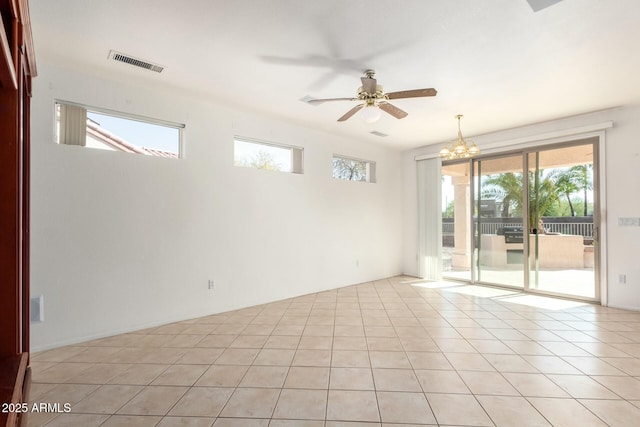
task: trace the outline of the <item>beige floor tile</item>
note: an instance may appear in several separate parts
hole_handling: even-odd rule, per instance
[[[265,343],[264,348],[285,349],[293,349],[295,350],[298,346],[300,340],[300,336],[285,336],[271,335]]]
[[[169,412],[169,416],[185,416],[208,417],[215,417],[218,415],[233,392],[233,388],[203,387],[193,387],[187,391],[184,395]]]
[[[401,343],[405,351],[410,352],[441,352],[434,340],[428,337],[424,338],[404,337],[400,337]]]
[[[520,355],[498,354],[483,354],[484,358],[499,372],[514,372],[535,373],[540,372],[528,362]]]
[[[226,348],[238,337],[234,334],[211,334],[206,336],[200,341],[198,343],[195,347],[220,348]]]
[[[69,403],[73,406],[97,390],[101,386],[97,385],[69,384],[60,384],[50,389],[41,395],[36,403],[42,402],[49,403],[61,403],[59,404]]]
[[[379,351],[404,351],[404,348],[402,344],[400,339],[395,337],[367,337],[367,342],[368,350]]]
[[[331,350],[333,345],[333,338],[329,336],[302,336],[297,349],[318,350]]]
[[[486,371],[495,371],[491,364],[481,355],[476,353],[445,353],[445,355],[449,361],[456,370]]]
[[[86,347],[84,351],[80,353],[73,356],[72,358],[74,362],[102,363],[107,362],[111,362],[112,356],[118,352],[122,348],[118,347]]]
[[[552,353],[548,350],[539,344],[533,341],[527,340],[526,341],[520,340],[503,340],[501,341],[517,354],[522,355],[552,355]]]
[[[260,349],[232,349],[228,348],[221,354],[215,362],[215,364],[230,365],[251,365],[260,351]]]
[[[260,419],[226,418],[218,418],[214,423],[213,427],[267,427],[269,424],[269,419]]]
[[[427,393],[426,396],[437,421],[441,425],[462,425],[485,426],[493,426],[492,422],[477,401],[473,395],[453,394],[439,394]]]
[[[46,424],[47,426],[58,427],[97,427],[103,424],[109,417],[109,415],[89,414],[73,414],[69,413],[67,414],[62,414],[56,417],[53,420]]]
[[[168,368],[152,382],[152,385],[173,385],[190,386],[194,384],[210,366],[207,365],[173,365]]]
[[[566,398],[571,396],[567,393],[543,374],[527,373],[504,373],[503,375],[518,391],[522,395],[528,397],[557,397]]]
[[[329,373],[330,369],[325,367],[291,367],[288,372],[284,386],[284,388],[297,389],[297,388],[306,389],[320,389],[327,390],[329,383]]]
[[[354,422],[332,421],[327,421],[324,427],[381,427],[381,423],[365,422]],[[402,426],[397,427],[413,427],[405,424]],[[391,425],[385,424],[386,427]],[[322,426],[317,426],[320,427]]]
[[[381,422],[405,423],[436,424],[436,422],[428,402],[423,393],[387,392],[377,392],[378,403],[380,410]]]
[[[108,414],[113,414],[137,394],[145,388],[142,386],[116,385],[103,385],[88,396],[72,406],[72,412],[77,413]]]
[[[627,400],[640,400],[640,380],[636,378],[627,376],[592,376],[591,378],[593,379],[618,395]]]
[[[62,362],[48,368],[41,372],[36,372],[33,376],[33,381],[45,383],[60,383],[69,382],[69,380],[80,375],[85,371],[92,369],[93,364],[89,363],[76,363]]]
[[[527,362],[543,373],[548,374],[573,374],[577,375],[582,373],[577,369],[557,356],[534,356],[526,355],[522,356]]]
[[[87,351],[87,347],[81,346],[67,346],[40,352],[38,352],[32,355],[32,360],[40,362],[62,362],[71,358],[75,356],[78,356]]]
[[[303,332],[303,336],[307,336],[312,337],[310,336],[321,337],[332,337],[333,335],[334,327],[326,325],[311,325],[307,324]]]
[[[32,359],[33,381],[31,400],[72,404],[73,414],[33,414],[28,425],[97,425],[115,412],[103,425],[184,425],[228,427],[266,426],[273,427],[412,427],[438,424],[443,426],[491,424],[484,408],[498,426],[555,425],[601,426],[605,424],[584,405],[615,427],[635,418],[640,406],[640,314],[588,304],[569,309],[549,310],[493,299],[496,289],[458,285],[449,288],[412,286],[413,279],[401,276],[134,332],[35,354]],[[433,405],[433,415],[423,398]],[[276,411],[283,417],[270,419]]]
[[[330,374],[330,379],[329,388],[339,390],[375,390],[371,368],[332,368]]]
[[[460,371],[459,374],[462,379],[473,394],[481,394],[499,396],[519,396],[519,392],[499,373],[495,372],[464,371]]]
[[[453,368],[444,355],[445,354],[434,352],[409,352],[408,350],[407,355],[414,370],[415,369],[434,369],[453,370]]]
[[[254,365],[249,368],[239,385],[239,387],[253,387],[276,388],[282,388],[289,369],[287,366],[256,366]]]
[[[250,324],[242,331],[241,335],[260,335],[269,336],[275,328],[275,323],[274,325],[262,324]]]
[[[540,345],[541,345],[550,351],[554,354],[558,356],[564,356],[587,357],[592,355],[584,350],[576,346],[571,343],[565,342],[552,342],[538,341]]]
[[[479,353],[467,340],[463,339],[451,339],[447,338],[443,339],[439,338],[434,340],[439,348],[443,353]]]
[[[331,363],[331,351],[327,350],[297,350],[293,359],[292,366],[308,366],[325,367],[329,367]]]
[[[237,337],[230,345],[229,343],[229,348],[262,348],[268,337],[263,335],[246,335],[242,334]]]
[[[526,398],[554,427],[573,427],[578,426],[601,427],[606,427],[607,425],[577,401],[573,399],[547,398]]]
[[[564,356],[563,359],[586,375],[624,375],[624,373],[611,365],[596,357],[584,357]]]
[[[369,356],[371,363],[371,368],[389,368],[410,369],[411,365],[405,353],[404,352],[374,351],[370,351]]]
[[[132,364],[100,363],[96,363],[78,374],[68,378],[65,382],[69,383],[88,384],[105,384],[111,379],[127,371],[131,368]]]
[[[274,366],[290,366],[294,355],[296,350],[280,349],[262,349],[254,360],[253,365]]]
[[[162,346],[165,347],[190,348],[194,346],[204,338],[204,335],[177,335],[172,338],[163,342]]]
[[[105,422],[101,427],[155,427],[162,418],[158,416],[143,416],[121,415],[114,415]]]
[[[368,350],[367,343],[365,337],[334,337],[333,342],[333,350]]]
[[[353,421],[363,421],[380,422],[380,418],[376,394],[372,391],[357,391],[329,390],[328,397],[326,420]]]
[[[355,350],[335,350],[332,352],[331,365],[333,367],[370,367],[369,352],[365,351]]]
[[[181,417],[165,416],[156,427],[211,427],[216,419],[214,418],[208,417],[195,417],[191,416],[187,417]]]
[[[297,336],[301,336],[304,330],[304,325],[290,325],[280,324],[273,329],[273,335],[280,335]]]
[[[391,391],[414,392],[421,392],[422,390],[412,369],[373,369],[373,373],[375,388],[378,391]]]
[[[220,348],[190,348],[185,350],[184,354],[177,360],[176,364],[199,364],[206,365],[213,364],[217,358],[221,355],[224,350]]]
[[[484,354],[514,354],[514,351],[500,341],[493,339],[492,340],[486,339],[469,339],[468,342],[474,347],[477,352]]]
[[[522,397],[504,396],[477,396],[480,403],[487,413],[497,427],[510,427],[514,426],[523,427],[538,427],[551,426],[529,402]]]
[[[376,337],[397,337],[397,333],[393,327],[385,326],[365,326],[365,334],[367,338]]]
[[[327,390],[321,390],[283,389],[278,400],[273,416],[274,418],[295,419],[309,419],[324,420],[327,403]]]
[[[636,358],[632,358],[624,357],[626,358],[611,357],[602,358],[603,361],[617,368],[622,371],[628,375],[635,376],[640,376],[640,359]]]
[[[466,394],[470,392],[468,388],[462,380],[456,371],[434,370],[416,370],[415,373],[420,384],[424,392],[441,393],[459,393]]]
[[[199,379],[194,385],[199,386],[235,387],[239,384],[249,367],[247,366],[234,366],[212,365]]]
[[[186,387],[164,386],[147,386],[117,412],[118,414],[129,415],[165,415],[171,408],[185,393],[189,389]]]
[[[170,365],[162,364],[133,364],[126,371],[110,379],[107,383],[110,384],[137,385],[147,385],[164,372]]]
[[[271,418],[277,401],[280,394],[281,389],[250,388],[237,388],[220,414],[220,417],[259,418]]]

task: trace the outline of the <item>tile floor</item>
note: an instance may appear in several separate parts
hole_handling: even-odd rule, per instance
[[[34,354],[31,401],[71,404],[71,413],[31,413],[29,426],[159,426],[269,427],[480,426],[640,426],[640,313],[462,284],[417,282],[407,277],[397,277],[106,338]]]

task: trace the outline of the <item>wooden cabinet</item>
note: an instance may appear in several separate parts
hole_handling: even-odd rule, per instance
[[[0,392],[2,403],[18,403],[26,401],[29,382],[29,204],[30,112],[31,80],[36,74],[35,61],[29,16],[28,0],[0,0],[0,219]],[[0,412],[0,425],[19,425],[25,418],[19,413]]]

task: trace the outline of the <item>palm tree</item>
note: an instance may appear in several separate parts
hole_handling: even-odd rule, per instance
[[[501,216],[505,218],[510,216],[509,210],[513,208],[513,214],[518,214],[522,215],[523,207],[523,181],[522,174],[509,172],[496,175],[491,175],[482,181],[482,197],[492,199],[502,203],[502,211]],[[549,212],[558,199],[558,194],[556,190],[554,181],[550,174],[546,174],[541,170],[539,174],[532,173],[528,173],[529,185],[529,228],[533,229],[537,228],[538,220]]]
[[[560,194],[565,196],[569,205],[572,218],[577,215],[571,200],[571,195],[579,190],[579,188],[576,182],[577,179],[575,171],[574,172],[571,167],[570,169],[557,169],[553,174],[553,178],[555,182],[556,191]],[[560,200],[558,197],[558,201]]]
[[[496,175],[490,175],[482,181],[482,197],[488,199],[492,199],[502,203],[502,209],[501,216],[504,218],[510,217],[510,208],[521,212],[522,204],[522,175],[509,172]]]
[[[593,164],[583,164],[571,167],[570,170],[574,173],[576,178],[575,183],[579,189],[583,190],[584,199],[583,200],[583,216],[588,216],[588,208],[587,203],[588,197],[588,192],[593,189],[593,181],[592,177],[593,173]]]

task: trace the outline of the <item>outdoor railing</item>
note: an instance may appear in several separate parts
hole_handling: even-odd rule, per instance
[[[593,237],[593,222],[553,222],[548,219],[544,219],[544,228],[549,232],[571,235],[580,235],[589,238]],[[511,221],[499,222],[480,222],[480,234],[497,234],[498,229],[506,227],[512,227],[520,225],[519,219],[512,219]],[[453,235],[455,230],[453,222],[443,222],[442,227],[442,231],[444,235]]]

